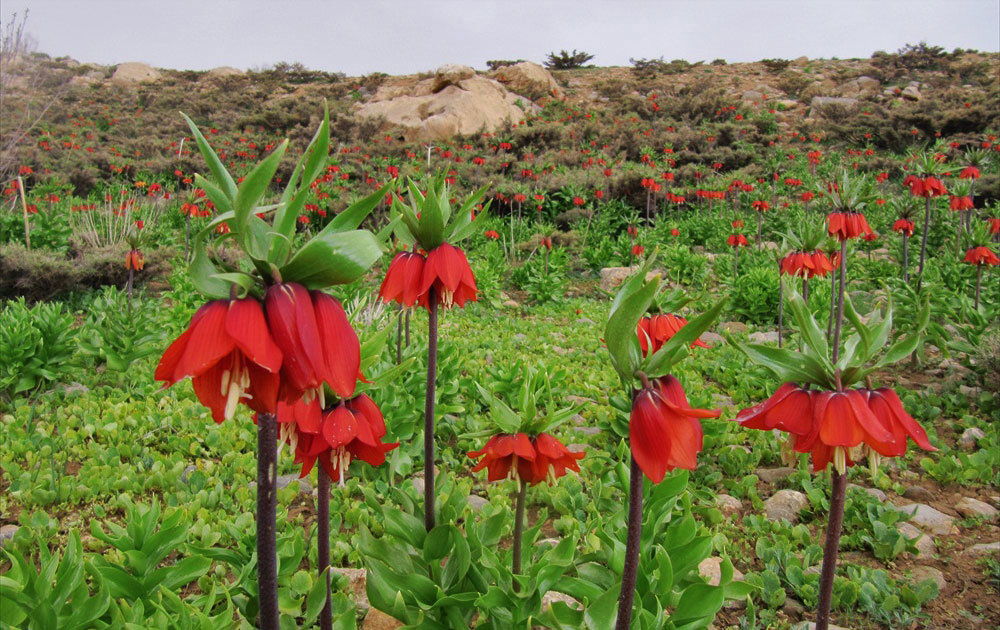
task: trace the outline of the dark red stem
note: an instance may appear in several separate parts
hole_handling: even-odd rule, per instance
[[[276,526],[277,433],[275,416],[271,414],[258,414],[257,489],[257,549],[259,614],[258,623],[260,630],[278,630],[279,624],[277,578]]]
[[[631,456],[629,506],[625,555],[621,590],[619,600],[616,630],[629,630],[631,624],[632,612],[640,554],[642,506],[643,495],[642,490],[642,472],[635,458]]]
[[[428,532],[434,528],[436,520],[435,512],[434,453],[434,429],[435,385],[437,365],[438,325],[438,296],[433,286],[428,293],[428,358],[425,406],[424,443],[424,477],[425,527]]]
[[[321,630],[333,630],[329,568],[330,564],[330,496],[331,481],[325,469],[320,465],[318,469],[317,508],[317,534],[318,538],[317,547],[317,565],[320,577],[326,584],[326,602],[320,614],[319,621]]]
[[[828,630],[829,625],[832,594],[844,513],[845,495],[847,479],[846,474],[842,475],[835,469],[831,469],[832,486],[830,510],[822,568],[815,630]]]

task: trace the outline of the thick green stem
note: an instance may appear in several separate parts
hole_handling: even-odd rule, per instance
[[[841,240],[840,267],[840,275],[836,317],[833,335],[832,361],[835,366],[839,357],[840,343],[844,306],[844,301],[846,278],[846,240]]]
[[[642,519],[642,495],[643,474],[635,458],[631,456],[629,505],[625,554],[621,591],[619,600],[616,630],[630,630],[640,551]]]
[[[783,284],[781,280],[780,263],[779,266],[779,298],[778,321],[778,347],[781,348],[783,344],[782,330],[783,318]]]
[[[920,260],[919,258],[918,272],[917,291],[920,291],[922,284],[922,273],[923,273],[926,250],[927,237],[929,232],[930,210],[930,197],[925,197],[925,218],[921,243]]]
[[[983,264],[977,264],[977,275],[975,293],[975,309],[978,310],[979,306],[980,299],[981,281]]]
[[[432,286],[428,294],[428,354],[425,411],[424,438],[424,477],[425,527],[428,532],[434,528],[436,520],[435,505],[434,452],[434,429],[435,385],[437,365],[438,327],[438,294]]]
[[[903,277],[904,283],[908,283],[909,279],[908,262],[908,233],[904,229],[903,233],[902,254]]]

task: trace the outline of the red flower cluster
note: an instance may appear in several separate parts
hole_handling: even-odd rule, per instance
[[[819,251],[809,252],[793,252],[785,256],[780,263],[780,270],[781,274],[810,278],[817,276],[823,277],[835,268],[825,253]]]
[[[318,460],[331,479],[339,479],[342,486],[347,467],[353,459],[360,459],[374,466],[383,464],[387,452],[397,447],[398,443],[386,443],[382,441],[387,431],[381,411],[367,395],[361,395],[344,400],[329,410],[322,412],[317,400],[310,403],[300,401],[293,405],[278,403],[278,420],[283,440],[289,443],[295,455],[295,463],[302,464],[301,477],[307,476]]]
[[[938,178],[931,176],[921,178],[915,175],[908,175],[904,180],[904,185],[910,188],[910,192],[914,196],[927,198],[941,196],[948,193],[942,182]]]
[[[760,200],[756,200],[751,203],[753,210],[760,212],[764,212],[770,209],[770,204],[766,201]]]
[[[987,246],[978,246],[980,247],[969,248],[963,261],[972,264],[981,265],[985,264],[994,266],[1000,264],[1000,260]]]
[[[961,211],[974,209],[974,205],[971,196],[953,196],[950,197],[949,209],[953,211]]]
[[[631,251],[632,255],[637,256],[641,256],[644,252],[644,247],[641,245],[637,244],[633,246]]]
[[[484,236],[490,239],[495,240],[496,240],[500,238],[500,234],[497,232],[493,230],[488,230],[484,232]]]
[[[141,251],[136,249],[132,249],[126,253],[125,262],[125,266],[126,270],[142,271],[144,264],[144,257]]]
[[[980,171],[977,167],[970,166],[963,168],[959,175],[959,178],[964,179],[977,179],[981,177]]]
[[[906,236],[912,236],[914,231],[914,223],[906,219],[899,219],[895,221],[892,227],[894,231],[906,234]]]
[[[843,240],[873,233],[864,215],[857,212],[835,212],[828,215],[828,235],[837,237],[839,240]]]
[[[650,381],[649,386],[634,392],[630,417],[630,445],[633,456],[644,474],[655,483],[661,482],[668,470],[679,468],[691,470],[695,469],[697,453],[702,449],[703,434],[699,418],[718,418],[720,410],[691,409],[681,384],[675,377],[669,375]]]
[[[461,307],[469,300],[476,301],[477,288],[473,274],[463,251],[447,243],[443,243],[428,253],[426,257],[419,253],[402,251],[395,256],[388,269],[378,294],[385,302],[394,301],[408,307],[416,305],[427,306],[429,290],[433,288],[445,309],[456,303]],[[488,232],[486,236],[493,238]]]
[[[637,334],[643,356],[657,351],[684,326],[688,323],[686,318],[667,313],[650,316],[644,316],[638,321]],[[692,348],[696,346],[706,348],[711,347],[699,339],[690,344]]]
[[[925,431],[903,408],[901,401],[892,389],[887,388],[838,391],[821,391],[802,388],[793,383],[784,383],[769,400],[739,412],[736,419],[747,428],[785,431],[793,436],[793,447],[796,452],[811,453],[814,471],[823,470],[832,460],[839,473],[865,456],[879,455],[887,457],[897,457],[905,453],[908,437],[925,450],[936,450],[929,442]]]
[[[476,473],[486,468],[488,472],[488,481],[492,482],[512,477],[531,485],[546,481],[553,482],[557,478],[565,475],[567,469],[579,472],[577,461],[583,457],[585,453],[570,451],[557,439],[544,432],[530,439],[525,433],[495,435],[489,439],[483,449],[466,453],[471,458],[482,458],[471,470]]]
[[[741,247],[749,245],[748,241],[744,235],[740,234],[736,234],[734,235],[730,235],[727,239],[727,244],[732,247]]]

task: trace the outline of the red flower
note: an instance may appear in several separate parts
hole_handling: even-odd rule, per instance
[[[573,204],[576,206],[582,206],[585,204],[585,200],[582,197],[576,196],[573,199]]]
[[[915,227],[913,222],[906,219],[897,219],[891,228],[897,232],[904,233],[908,236],[912,236]]]
[[[812,430],[812,397],[815,391],[799,387],[793,383],[785,383],[767,400],[757,405],[739,411],[736,419],[743,427],[764,430],[776,429],[798,435],[806,435]]]
[[[311,432],[299,421],[296,427],[297,433],[290,440],[295,451],[295,462],[302,465],[301,477],[306,476],[318,460],[331,479],[339,479],[343,485],[345,472],[353,459],[360,459],[374,466],[385,463],[385,453],[397,447],[398,443],[381,442],[387,431],[381,411],[367,395],[363,394],[342,402],[322,415],[318,430]]]
[[[980,172],[978,168],[973,166],[968,166],[963,169],[960,173],[959,178],[964,179],[977,179],[981,176]]]
[[[324,398],[322,387],[324,381],[341,399],[353,395],[360,368],[360,344],[343,308],[335,298],[319,291],[308,291],[297,283],[285,283],[270,286],[265,296],[265,307],[271,332],[284,357],[281,372],[282,399],[291,402],[305,395],[308,403],[312,395],[318,395],[322,404]]]
[[[446,308],[451,307],[453,303],[457,303],[462,308],[467,300],[476,301],[477,289],[473,273],[462,250],[447,243],[443,243],[428,253],[426,263],[423,270],[420,294],[425,294],[433,287],[436,293],[440,296],[441,304]]]
[[[671,236],[679,236],[680,233],[678,228],[672,228],[670,231]]]
[[[830,236],[836,236],[839,240],[843,240],[873,233],[864,215],[857,212],[834,212],[828,215],[828,232]]]
[[[634,393],[630,418],[630,445],[633,456],[644,474],[655,483],[661,482],[667,471],[676,468],[695,469],[697,453],[702,449],[703,432],[698,418],[714,418],[720,416],[720,409],[714,411],[690,408],[682,387],[675,377],[669,375],[652,381],[648,387]]]
[[[986,264],[994,266],[1000,264],[1000,260],[987,246],[981,246],[968,249],[964,262],[980,265]]]
[[[684,326],[688,323],[686,318],[667,313],[643,317],[639,321],[637,328],[637,334],[643,356],[647,356],[651,343],[653,354],[657,351]],[[707,348],[711,347],[700,340],[696,340],[690,345]]]
[[[522,469],[526,476],[534,476],[532,467],[536,453],[527,434],[523,433],[495,435],[489,439],[483,449],[466,453],[471,458],[483,458],[470,471],[479,472],[485,467],[488,471],[488,481],[493,482],[513,476],[518,476]]]
[[[974,209],[974,205],[971,196],[953,196],[950,197],[949,209],[955,211],[960,211]]]
[[[730,235],[727,239],[728,246],[735,247],[748,246],[749,244],[745,236],[741,234],[734,235]]]
[[[782,274],[811,278],[815,276],[825,277],[826,274],[834,269],[832,262],[823,252],[815,251],[811,253],[805,252],[794,252],[789,254],[782,259],[780,265],[780,270]]]
[[[904,181],[904,185],[909,186],[912,195],[926,198],[940,196],[948,193],[941,181],[935,177],[929,176],[922,179],[913,175],[909,175]]]
[[[644,251],[644,247],[638,244],[633,246],[631,251],[632,255],[636,256],[640,256],[642,255]]]
[[[532,477],[520,476],[525,482],[533,485],[545,481],[552,483],[558,478],[565,475],[567,469],[580,472],[577,460],[584,458],[584,453],[571,451],[557,439],[546,433],[541,433],[531,440],[535,450],[535,459],[531,465]],[[518,465],[518,474],[521,475],[522,466]]]
[[[847,467],[860,459],[865,453],[865,449],[857,449],[864,444],[882,455],[890,456],[893,435],[882,420],[873,413],[868,405],[867,397],[859,390],[843,391],[823,391],[812,394],[812,430],[806,435],[797,436],[794,447],[797,452],[811,452],[814,471],[823,470],[832,460],[838,471],[843,474]]]
[[[274,413],[276,405],[279,385],[279,371],[283,363],[283,354],[272,338],[259,301],[251,298],[234,300],[216,300],[203,305],[192,318],[188,328],[165,350],[153,377],[169,386],[191,375],[195,393],[202,404],[211,409],[214,421],[220,422],[233,416],[237,403],[242,402],[260,413]]]
[[[904,409],[900,400],[895,391],[889,388],[880,388],[875,390],[859,390],[862,395],[866,395],[868,406],[871,411],[892,434],[892,439],[879,445],[874,449],[881,454],[892,457],[902,456],[906,451],[907,438],[911,439],[924,450],[931,451],[937,450],[930,443],[924,429]]]
[[[756,200],[751,203],[753,209],[759,212],[763,212],[770,209],[770,205],[768,202],[761,200]]]
[[[125,260],[125,266],[126,270],[130,270],[141,271],[144,266],[144,257],[141,251],[132,248],[126,255]]]
[[[541,245],[547,249],[547,250],[551,250],[552,246],[552,241],[551,237],[542,237],[541,241]]]
[[[379,292],[381,299],[386,302],[395,301],[406,307],[412,307],[417,304],[426,305],[426,297],[422,295],[421,286],[426,259],[422,255],[412,252],[402,251],[395,256],[389,266]]]
[[[744,223],[741,219],[737,219],[733,221],[732,222],[732,227],[735,228],[739,228],[744,227]]]
[[[1000,218],[995,217],[991,217],[986,219],[989,225],[989,231],[991,235],[1000,234]]]
[[[500,234],[497,232],[493,230],[487,230],[484,234],[487,238],[495,240],[500,238]]]

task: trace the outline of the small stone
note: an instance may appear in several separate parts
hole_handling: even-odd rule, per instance
[[[917,473],[910,470],[903,470],[900,474],[901,479],[908,481],[915,481],[920,479],[922,477]]]
[[[910,522],[923,529],[937,535],[947,535],[959,532],[954,523],[954,518],[945,514],[926,504],[908,504],[903,506],[892,506],[898,511],[908,514],[912,514]]]
[[[189,478],[191,474],[197,470],[197,467],[194,465],[187,465],[184,469],[180,475],[179,478],[182,483],[187,483]]]
[[[395,630],[402,627],[403,623],[375,608],[371,608],[365,616],[360,630]]]
[[[958,446],[963,450],[970,451],[976,448],[978,440],[982,439],[986,437],[984,431],[977,427],[970,427],[963,432],[958,441]]]
[[[803,570],[804,574],[810,575],[814,574],[817,575],[821,574],[822,566],[821,564],[815,564]]]
[[[599,427],[593,426],[580,426],[575,429],[576,432],[581,433],[588,435],[596,435],[601,433],[602,431]]]
[[[930,566],[918,565],[911,570],[911,581],[916,584],[930,578],[937,584],[939,592],[943,592],[947,584],[943,572],[936,568]]]
[[[366,587],[366,573],[365,569],[332,567],[331,571],[342,575],[348,579],[349,583],[349,589],[353,599],[358,609],[366,613],[370,608],[370,604],[367,596]]]
[[[503,302],[502,306],[510,308],[518,308],[521,306],[516,301],[512,300],[508,300],[504,302]]]
[[[718,586],[721,582],[721,567],[723,560],[721,557],[710,557],[703,560],[698,566],[699,575],[707,580],[709,585],[714,586]],[[745,577],[743,573],[734,568],[733,573],[733,581],[743,581]]]
[[[469,506],[473,511],[477,513],[481,511],[484,506],[490,502],[486,499],[477,495],[470,495],[467,500]]]
[[[523,341],[527,340],[527,335],[523,333],[518,333],[514,335],[514,339],[519,341]]]
[[[792,618],[797,618],[803,616],[806,611],[804,605],[797,600],[791,597],[786,597],[785,601],[782,607],[782,611],[788,616]]]
[[[575,323],[585,325],[594,325],[595,323],[594,321],[586,317],[582,317],[575,320]]]
[[[792,630],[816,630],[816,626],[815,622],[801,622],[793,627]],[[849,629],[836,625],[830,624],[827,626],[828,630],[847,630]]]
[[[881,490],[874,488],[869,488],[861,486],[854,484],[848,484],[848,488],[854,488],[864,492],[868,494],[876,499],[881,502],[885,501],[887,497],[885,493]]]
[[[412,480],[412,484],[418,495],[421,496],[423,495],[425,489],[425,485],[423,477],[414,477]]]
[[[738,514],[742,511],[743,505],[739,499],[727,494],[721,494],[716,496],[715,503],[717,508],[726,516],[732,516]]]
[[[724,344],[725,340],[722,336],[713,332],[709,331],[701,334],[700,340],[707,344],[711,345]]]
[[[67,385],[62,386],[62,390],[65,394],[80,393],[86,393],[90,391],[88,387],[77,382],[72,383]]]
[[[571,394],[565,397],[567,401],[575,405],[587,405],[594,404],[597,402],[589,398]]]
[[[0,548],[8,541],[14,537],[19,529],[19,526],[12,524],[6,524],[0,527]]]
[[[972,387],[965,385],[960,385],[958,388],[958,393],[962,396],[971,399],[978,399],[981,393],[982,393],[982,389],[977,387]]]
[[[916,501],[925,502],[933,500],[934,497],[932,492],[921,486],[912,485],[905,488],[902,496]]]
[[[904,537],[913,542],[917,550],[917,556],[933,556],[937,550],[932,536],[920,530],[909,522],[896,523],[896,528]]]
[[[581,610],[582,606],[578,600],[566,594],[554,591],[549,591],[542,596],[542,611],[544,612],[548,610],[554,602],[563,602],[571,608],[577,610]]]
[[[990,554],[995,554],[1000,552],[1000,541],[977,544],[967,548],[963,551],[963,555],[978,556]]]
[[[276,482],[276,486],[278,489],[282,489],[296,481],[299,485],[299,491],[302,493],[308,494],[312,492],[312,487],[309,481],[304,478],[300,478],[298,474],[279,475]]]
[[[741,333],[746,332],[747,328],[746,324],[739,322],[731,321],[733,322],[726,322],[720,325],[720,329],[726,332],[733,333]]]
[[[765,514],[769,520],[775,521],[786,520],[792,523],[797,522],[799,512],[808,505],[808,498],[802,492],[786,489],[777,492],[764,502],[764,508]]]
[[[749,340],[753,343],[761,344],[776,343],[778,342],[778,335],[777,331],[757,331],[749,335]]]
[[[769,484],[774,485],[784,480],[797,471],[796,469],[789,467],[778,467],[776,468],[759,468],[755,470],[755,473],[761,481]]]
[[[982,501],[968,497],[963,497],[955,506],[955,510],[964,517],[982,517],[991,520],[995,519],[999,511],[992,506]]]

